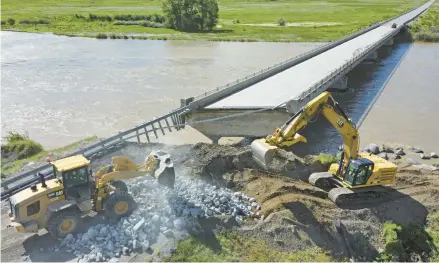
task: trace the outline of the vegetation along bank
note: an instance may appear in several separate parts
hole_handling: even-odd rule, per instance
[[[178,0],[155,0],[145,1],[133,0],[129,1],[115,0],[104,1],[100,0],[81,1],[75,0],[66,2],[50,0],[19,1],[5,0],[2,3],[2,30],[11,30],[29,32],[50,32],[63,35],[118,39],[127,39],[131,38],[168,40],[175,39],[202,39],[216,41],[278,41],[282,42],[299,41],[331,41],[350,34],[374,23],[397,15],[422,4],[425,0],[389,0],[379,1],[329,0],[324,2],[318,1],[255,0],[249,1],[241,0],[207,1],[191,0],[188,6],[195,7],[195,13],[188,9]],[[438,5],[436,2],[433,8],[413,27],[419,39],[428,41],[437,36]]]

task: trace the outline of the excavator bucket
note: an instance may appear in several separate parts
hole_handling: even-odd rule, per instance
[[[154,173],[153,176],[158,182],[159,183],[168,187],[173,188],[174,188],[175,180],[175,172],[172,160],[170,154],[166,153],[162,151],[154,151],[146,158],[151,158],[151,155],[157,162],[157,168]]]
[[[271,164],[278,147],[276,146],[271,145],[265,142],[265,138],[261,139],[255,140],[251,143],[251,148],[253,159],[261,166],[265,169],[267,169],[269,164]]]
[[[265,138],[261,138],[252,142],[251,147],[253,158],[257,163],[265,169],[269,169],[267,168],[272,163],[276,153],[280,157],[284,157],[286,152],[286,151],[274,145],[267,143]],[[293,138],[288,140],[288,145],[290,146],[295,144],[299,142],[307,143],[307,139],[303,136],[297,133],[293,137]]]

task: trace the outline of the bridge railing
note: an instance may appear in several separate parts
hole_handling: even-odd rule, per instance
[[[188,109],[188,107],[181,107],[167,114],[148,122],[144,123],[133,128],[93,144],[85,148],[66,155],[65,157],[81,154],[90,159],[98,157],[110,151],[115,150],[123,146],[126,141],[136,138],[139,143],[142,135],[147,143],[154,139],[158,139],[159,134],[165,135],[165,132],[172,132],[173,129],[178,131],[184,127],[184,120],[182,116]],[[7,198],[12,194],[22,189],[39,180],[37,173],[42,173],[47,178],[52,178],[51,164],[46,164],[6,180],[1,181],[2,192],[1,193],[1,200]]]
[[[368,27],[358,31],[351,35],[333,42],[330,42],[294,57],[255,72],[225,85],[219,86],[213,89],[200,94],[191,98],[192,104],[197,108],[205,107],[224,97],[226,97],[242,89],[239,85],[257,77],[268,73],[271,71],[276,74],[288,68],[287,65],[293,66],[299,63],[293,63],[296,61],[300,63],[301,62],[312,57],[320,54],[330,49],[346,42],[352,39],[370,31],[380,26],[405,15],[423,6],[421,6],[407,11],[397,16],[388,19],[384,21],[375,23]],[[221,90],[224,94],[219,95]],[[263,78],[253,82],[261,81]],[[251,85],[255,83],[249,82]]]

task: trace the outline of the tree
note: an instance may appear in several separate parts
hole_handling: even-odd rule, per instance
[[[195,31],[212,30],[216,25],[218,21],[218,12],[219,10],[217,0],[163,0],[162,8],[166,18],[166,22],[169,27],[179,30],[186,31]]]

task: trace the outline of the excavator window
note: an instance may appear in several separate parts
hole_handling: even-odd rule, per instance
[[[344,178],[344,181],[350,185],[353,186],[363,185],[367,183],[367,181],[372,173],[372,165],[368,164],[360,164],[355,161],[351,160],[350,162]]]

